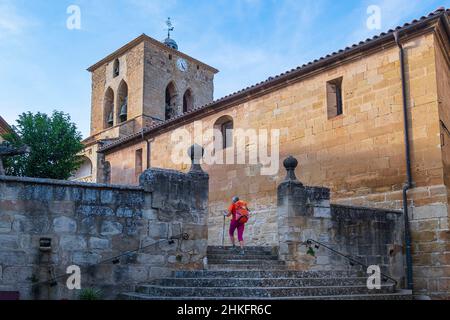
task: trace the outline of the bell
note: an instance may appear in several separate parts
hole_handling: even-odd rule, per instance
[[[121,107],[119,116],[122,123],[123,122],[127,120],[127,98],[125,98],[122,106]]]
[[[109,126],[113,126],[114,121],[113,118],[113,112],[109,112],[111,113],[109,114],[107,122]]]

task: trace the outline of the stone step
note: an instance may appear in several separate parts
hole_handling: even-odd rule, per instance
[[[282,270],[286,268],[286,266],[275,264],[264,264],[266,265],[258,264],[237,264],[224,263],[220,264],[208,264],[207,267],[208,270],[227,271],[238,271],[242,270],[253,271],[257,271],[278,270]]]
[[[225,265],[255,265],[263,267],[268,266],[282,266],[286,264],[285,261],[275,260],[264,260],[252,259],[248,259],[242,258],[244,259],[208,259],[208,265],[216,265],[220,264]]]
[[[165,278],[163,279],[157,279],[147,283],[150,285],[170,287],[250,287],[307,287],[330,286],[353,286],[351,285],[361,286],[367,284],[367,278]]]
[[[275,247],[245,247],[243,251],[253,254],[257,253],[258,254],[277,254],[279,250]],[[207,250],[207,254],[226,254],[233,253],[233,251],[240,250],[239,246],[238,248],[237,246],[235,250],[231,247],[208,247]]]
[[[261,254],[255,255],[246,253],[245,255],[233,254],[211,254],[207,256],[209,262],[211,259],[212,261],[217,260],[277,260],[279,259],[277,255],[266,254],[262,255]]]
[[[356,277],[363,277],[366,275],[362,272],[346,271],[317,271],[313,272],[309,271],[295,271],[275,269],[271,270],[255,270],[253,265],[251,270],[207,270],[185,271],[175,271],[173,275],[177,278],[257,278],[255,279],[264,278],[333,278]]]
[[[307,296],[314,297],[344,295],[367,295],[375,292],[368,289],[366,285],[360,286],[341,286],[297,287],[241,287],[237,288],[223,287],[169,287],[149,285],[142,285],[137,287],[136,292],[146,294],[151,296],[166,297],[235,297],[239,296],[252,297],[262,297],[266,298],[277,297],[284,297]],[[382,285],[380,290],[376,290],[376,294],[390,294],[395,293],[395,286],[390,284],[388,285]]]
[[[240,250],[227,250],[225,251],[211,251],[207,252],[207,256],[216,255],[231,255],[229,254],[235,255],[240,253],[242,251]],[[254,251],[244,250],[245,254],[247,255],[251,255],[270,256],[278,256],[278,254],[277,252],[261,251]]]
[[[412,293],[400,291],[395,293],[387,294],[372,294],[350,295],[326,296],[279,297],[273,297],[269,298],[261,297],[244,297],[240,296],[234,297],[176,297],[154,296],[138,293],[126,293],[119,296],[120,299],[129,300],[148,300],[159,301],[170,300],[193,301],[199,301],[224,300],[222,301],[231,300],[237,301],[256,300],[266,300],[270,301],[279,300],[341,300],[412,300]]]

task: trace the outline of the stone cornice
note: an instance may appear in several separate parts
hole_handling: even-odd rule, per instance
[[[122,47],[117,50],[96,63],[88,68],[87,71],[92,72],[103,65],[112,61],[143,42],[147,41],[155,45],[171,54],[179,56],[192,61],[202,66],[210,71],[215,74],[220,71],[182,52],[168,47],[159,41],[150,37],[145,34],[142,34]]]
[[[102,184],[81,182],[61,180],[48,179],[36,178],[23,177],[7,176],[0,176],[0,182],[17,183],[37,184],[44,185],[58,186],[63,187],[77,187],[97,189],[121,190],[132,191],[144,191],[143,187],[139,186],[117,185]]]

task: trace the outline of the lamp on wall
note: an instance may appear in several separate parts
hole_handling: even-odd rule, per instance
[[[51,241],[52,243],[52,239],[50,238],[40,238],[39,241],[39,250],[42,252],[50,252],[52,248]]]

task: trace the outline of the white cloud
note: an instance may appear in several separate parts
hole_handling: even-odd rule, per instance
[[[19,15],[16,11],[16,9],[12,2],[7,1],[0,3],[0,39],[13,35],[17,35],[21,33],[28,24],[27,19]]]
[[[150,18],[148,22],[151,26],[158,28],[165,28],[165,22],[168,16],[170,16],[171,11],[175,11],[175,8],[177,4],[177,0],[150,0],[152,1],[144,0],[129,0],[129,4],[136,7],[138,13],[146,15]],[[173,21],[174,26],[176,26],[176,21]]]

